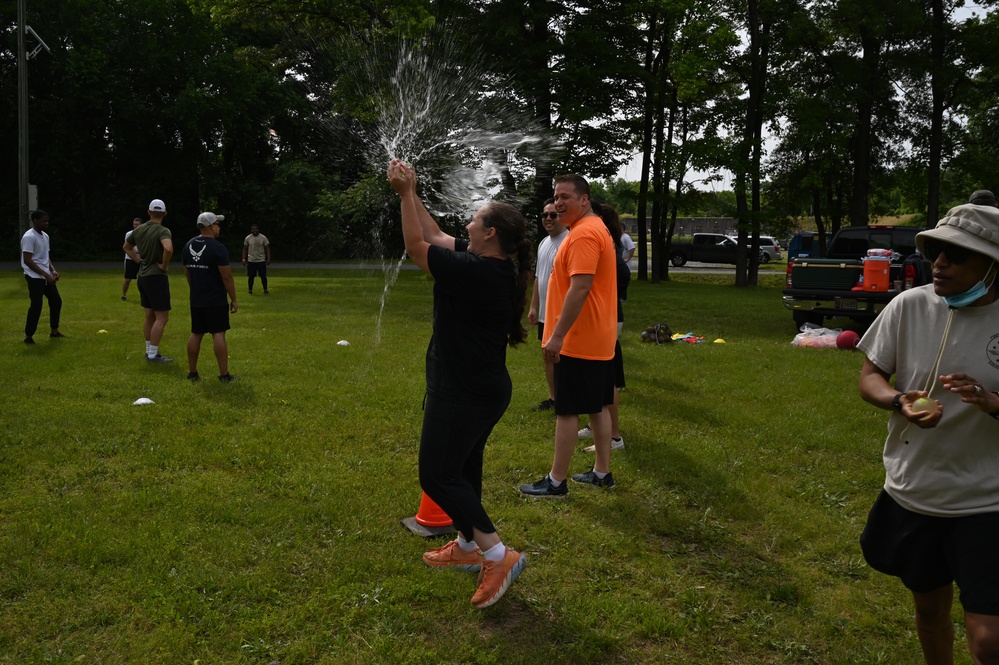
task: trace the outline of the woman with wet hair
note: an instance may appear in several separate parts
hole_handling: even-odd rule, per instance
[[[459,533],[457,539],[424,554],[423,560],[432,567],[479,571],[479,585],[470,602],[479,609],[497,602],[525,566],[527,557],[504,545],[481,503],[483,454],[486,441],[510,402],[513,387],[506,366],[506,348],[526,341],[526,331],[522,324],[530,267],[531,244],[527,237],[525,219],[515,207],[494,201],[477,210],[466,227],[468,239],[457,239],[443,232],[416,193],[417,173],[405,161],[393,160],[388,167],[388,181],[400,197],[402,226],[407,253],[416,265],[434,277],[433,332],[426,355],[426,390],[419,460],[420,481],[423,491],[449,515]]]

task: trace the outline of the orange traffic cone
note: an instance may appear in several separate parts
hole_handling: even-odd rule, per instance
[[[453,521],[427,494],[423,492],[417,516],[407,517],[401,520],[403,525],[412,532],[422,537],[427,538],[442,536],[453,532]]]
[[[452,525],[452,519],[423,491],[419,508],[414,520],[419,524],[428,527],[448,527]]]

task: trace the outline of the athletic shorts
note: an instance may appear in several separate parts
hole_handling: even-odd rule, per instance
[[[248,277],[255,277],[259,275],[261,277],[266,277],[267,269],[267,265],[266,260],[262,262],[249,262],[246,264]]]
[[[191,307],[191,330],[192,334],[210,334],[223,333],[230,329],[229,310],[229,305],[219,305],[221,306],[203,307]]]
[[[622,389],[626,387],[623,359],[623,353],[619,341],[617,341],[615,345],[615,353],[613,361],[614,371],[614,386],[617,388]]]
[[[168,276],[164,274],[159,275],[141,276],[138,277],[137,284],[140,295],[141,306],[156,311],[171,311],[171,305],[170,293]]]
[[[876,570],[900,578],[908,589],[915,592],[929,592],[956,582],[960,592],[960,601],[965,611],[999,617],[999,566],[996,561],[999,550],[999,513],[987,513],[955,517],[930,516],[910,511],[901,506],[883,489],[870,512],[860,543],[867,563]]]
[[[540,321],[536,324],[537,328],[538,340],[541,341],[543,340],[544,332],[544,321]]]
[[[604,406],[613,403],[614,393],[614,368],[613,360],[587,360],[561,355],[558,363],[554,364],[555,404],[556,415],[569,415],[592,414],[601,412]]]
[[[131,280],[136,279],[138,275],[140,264],[129,259],[124,261],[124,279]]]

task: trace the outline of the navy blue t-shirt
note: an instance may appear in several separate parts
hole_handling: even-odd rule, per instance
[[[187,242],[182,253],[183,265],[187,268],[190,284],[190,307],[228,306],[227,293],[218,266],[229,266],[229,257],[226,248],[217,240],[203,236],[198,236]]]
[[[506,366],[506,350],[509,331],[514,314],[516,283],[514,264],[509,260],[479,257],[467,252],[468,240],[455,239],[455,251],[432,245],[428,253],[428,265],[435,280],[434,289],[433,333],[426,355],[427,391],[433,394],[462,402],[490,402],[510,399],[512,384]]]

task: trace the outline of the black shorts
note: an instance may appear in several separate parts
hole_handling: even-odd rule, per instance
[[[870,512],[860,542],[866,562],[875,570],[900,578],[907,588],[915,592],[929,592],[956,582],[960,591],[960,601],[966,611],[999,617],[999,567],[996,563],[999,552],[999,513],[986,513],[955,517],[930,516],[910,511],[900,505],[883,489]]]
[[[554,364],[555,404],[556,415],[575,415],[600,413],[605,405],[613,404],[614,392],[614,367],[613,360],[587,360],[561,355],[558,363]]]
[[[136,279],[138,275],[140,264],[135,262],[128,258],[124,263],[124,279],[131,280]]]
[[[613,361],[614,369],[614,386],[617,388],[626,388],[622,349],[618,340],[615,345],[615,353]]]
[[[210,334],[223,333],[230,329],[229,310],[229,305],[219,305],[221,306],[203,307],[191,307],[191,330],[192,334]]]
[[[261,278],[266,277],[267,271],[267,264],[265,260],[261,262],[248,262],[246,263],[248,277],[255,277],[259,275]]]
[[[171,305],[170,293],[168,276],[164,274],[159,275],[139,276],[137,282],[140,298],[141,306],[154,311],[171,311]]]
[[[537,328],[538,340],[541,341],[543,340],[544,332],[544,321],[540,321],[536,324]]]

